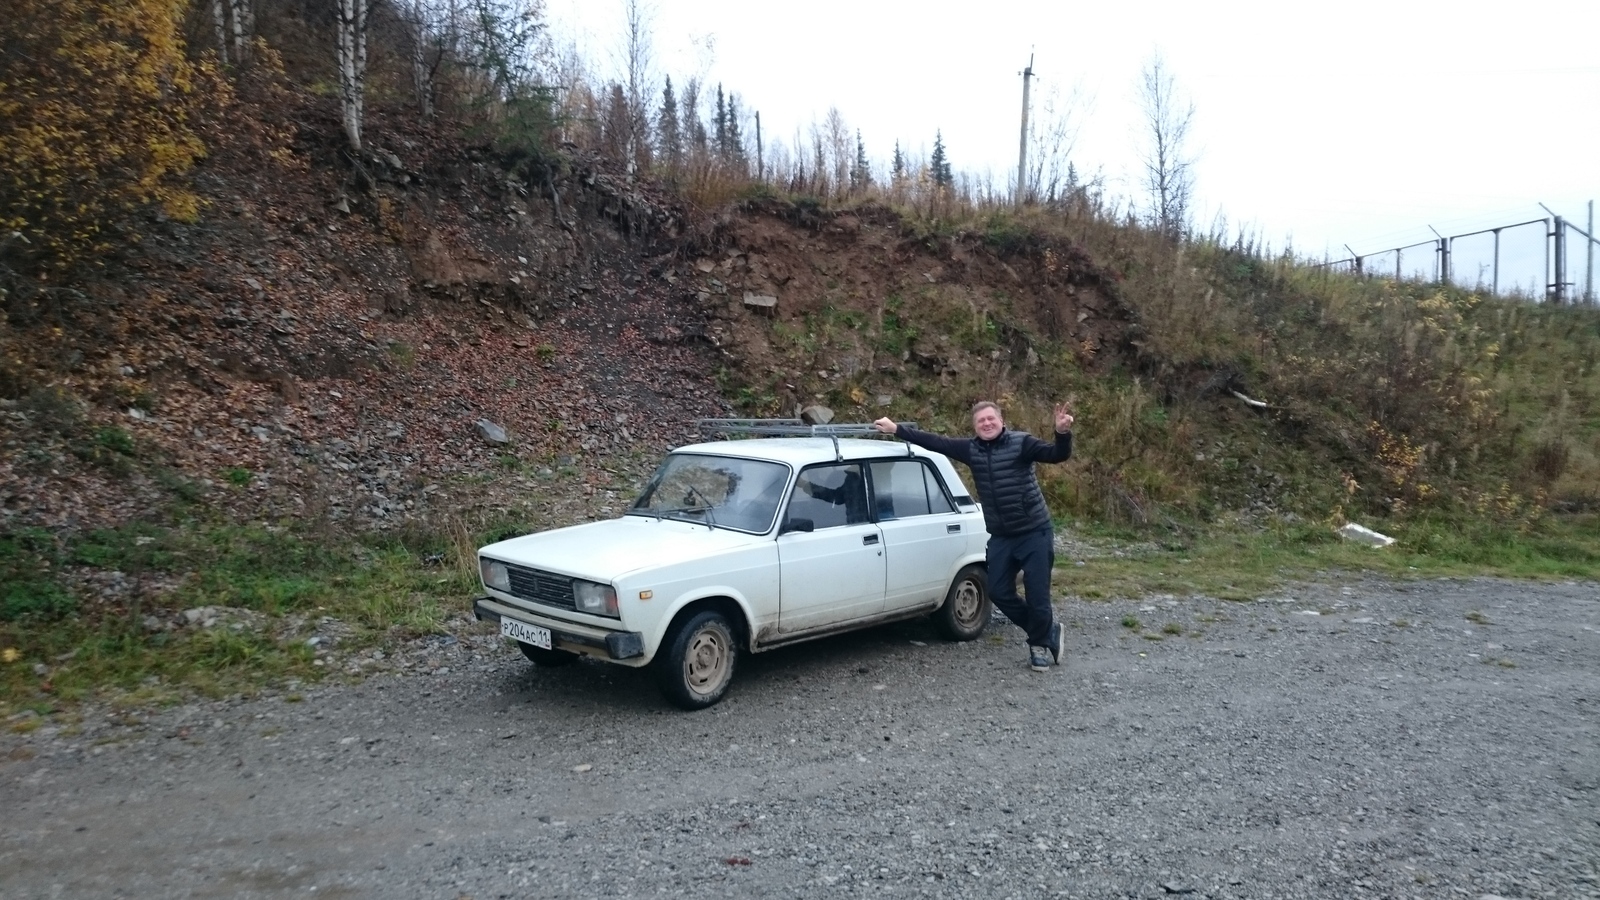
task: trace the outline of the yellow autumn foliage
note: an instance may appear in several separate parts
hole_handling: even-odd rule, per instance
[[[186,58],[179,28],[185,0],[7,0],[5,36],[0,42],[0,196],[0,245],[8,254],[22,251],[39,263],[63,267],[104,246],[108,226],[134,209],[156,203],[174,218],[193,219],[198,198],[171,180],[205,152],[188,121],[198,72]],[[7,237],[20,233],[27,243]]]

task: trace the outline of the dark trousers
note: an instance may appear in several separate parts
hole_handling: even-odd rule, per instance
[[[988,588],[992,602],[1008,619],[1026,632],[1030,646],[1047,646],[1054,619],[1050,595],[1050,584],[1054,561],[1053,530],[1049,525],[1034,531],[1006,536],[991,535],[986,546]],[[1016,589],[1017,572],[1021,570],[1026,600],[1019,596]]]

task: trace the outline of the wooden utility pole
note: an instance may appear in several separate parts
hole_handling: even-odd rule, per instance
[[[1028,137],[1029,99],[1030,80],[1033,75],[1032,69],[1033,57],[1031,53],[1029,64],[1023,71],[1023,92],[1019,149],[1019,162],[1016,183],[1015,205],[1019,209],[1024,205],[1026,193],[1026,164]]]
[[[754,117],[756,132],[756,136],[758,164],[758,175],[757,179],[758,183],[764,183],[764,160],[762,142],[761,119],[759,111],[755,111]]]

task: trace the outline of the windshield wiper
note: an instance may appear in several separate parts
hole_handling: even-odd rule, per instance
[[[714,514],[714,508],[710,506],[684,506],[676,507],[648,509],[634,509],[629,512],[647,515],[652,515],[659,520],[666,519],[671,519],[681,514],[704,514],[708,528],[717,527]]]

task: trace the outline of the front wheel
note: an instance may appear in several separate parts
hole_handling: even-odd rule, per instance
[[[711,706],[722,698],[732,680],[739,652],[734,630],[722,613],[707,609],[694,615],[673,631],[656,661],[661,690],[668,701],[686,710],[697,710]]]
[[[978,565],[971,565],[960,570],[949,589],[943,604],[932,616],[935,627],[944,638],[954,641],[969,641],[981,636],[990,618],[991,601],[988,594],[985,568]]]
[[[577,660],[579,655],[570,651],[540,648],[518,640],[517,645],[525,657],[537,666],[544,667],[557,667],[569,665]]]

